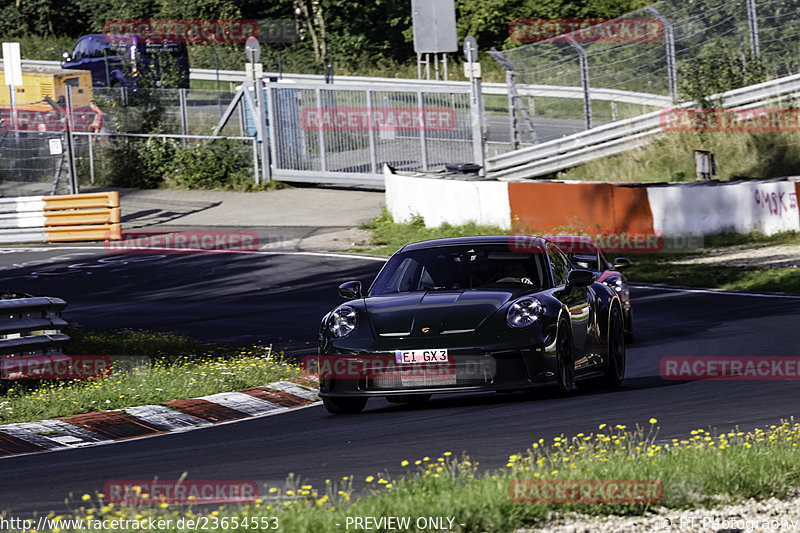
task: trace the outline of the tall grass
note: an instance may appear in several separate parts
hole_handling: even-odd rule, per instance
[[[467,456],[457,457],[449,451],[438,457],[397,459],[407,473],[395,479],[380,471],[363,479],[368,487],[357,496],[350,474],[315,487],[291,476],[284,486],[263,487],[260,498],[248,506],[224,506],[218,509],[174,507],[164,503],[145,506],[121,506],[105,503],[100,495],[85,494],[76,504],[75,516],[115,519],[156,517],[172,520],[166,531],[177,531],[178,518],[204,516],[237,520],[276,516],[281,532],[341,531],[351,517],[410,517],[409,531],[424,531],[416,520],[421,517],[452,517],[454,531],[477,532],[509,532],[521,527],[542,526],[553,513],[576,511],[592,515],[642,515],[659,507],[682,509],[716,505],[748,498],[786,497],[800,482],[800,462],[797,448],[800,437],[800,425],[791,420],[746,434],[737,430],[717,435],[699,428],[685,438],[659,442],[655,418],[648,425],[629,430],[623,426],[600,425],[595,433],[555,437],[551,443],[541,439],[524,452],[510,455],[506,468],[486,472]],[[514,480],[652,480],[662,483],[663,499],[657,503],[578,503],[514,502],[509,495],[509,486]],[[211,531],[225,531],[224,526]]]
[[[104,378],[51,380],[3,380],[3,392],[0,396],[0,424],[34,421],[91,412],[154,404],[259,386],[284,379],[302,376],[302,371],[296,365],[283,360],[280,354],[274,354],[270,348],[258,347],[243,348],[239,347],[206,345],[194,339],[170,333],[157,333],[141,331],[89,331],[73,329],[65,351],[73,355],[137,356],[133,367],[110,375]]]
[[[738,178],[765,178],[800,174],[800,132],[748,133],[686,133],[666,133],[650,144],[624,153],[590,162],[564,172],[561,177],[565,179],[615,181],[695,181],[694,150],[708,150],[716,155],[717,179],[726,180]]]

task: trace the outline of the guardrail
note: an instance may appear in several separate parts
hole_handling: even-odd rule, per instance
[[[573,167],[599,158],[617,154],[648,143],[661,132],[661,110],[607,124],[582,132],[503,154],[487,159],[488,176],[500,180],[513,180],[537,177]],[[723,107],[745,109],[775,102],[783,98],[793,96],[800,92],[800,75],[793,75],[711,96],[712,100],[720,99]],[[694,102],[675,106],[676,109],[694,107]]]
[[[69,325],[61,317],[61,313],[66,304],[63,299],[48,297],[33,297],[23,293],[0,292],[0,355],[37,355],[60,354],[63,344],[70,338],[61,331]]]
[[[14,198],[0,198],[0,243],[55,242],[121,239],[119,196],[116,191],[97,193],[88,193],[69,195],[12,197]]]
[[[412,79],[406,78],[386,78],[351,76],[335,76],[333,85],[371,85],[377,87],[396,87],[400,86],[432,88],[436,87],[447,88],[458,87],[462,89],[469,89],[469,82]],[[594,100],[662,107],[668,107],[672,105],[671,97],[665,95],[600,88],[590,88],[590,99]],[[520,85],[516,87],[520,96],[583,99],[584,93],[581,87],[545,85]],[[190,68],[190,79],[194,80],[215,81],[241,83],[248,79],[245,71]],[[326,78],[322,75],[276,73],[278,72],[267,72],[262,76],[266,80],[280,77],[282,81],[292,83],[304,82],[324,83]],[[483,95],[498,95],[507,96],[508,90],[506,83],[482,83]],[[59,61],[23,60],[23,65],[57,67],[61,65]]]

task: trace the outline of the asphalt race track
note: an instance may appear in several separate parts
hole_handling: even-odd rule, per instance
[[[797,356],[800,348],[797,326],[800,316],[800,299],[642,287],[633,290],[637,339],[628,349],[627,377],[621,388],[612,392],[579,392],[567,399],[552,399],[546,394],[484,394],[438,397],[422,408],[410,408],[372,399],[363,415],[332,417],[319,405],[275,416],[115,444],[0,459],[5,482],[0,490],[0,508],[18,517],[64,510],[66,495],[100,492],[108,480],[173,479],[188,471],[189,479],[229,479],[281,485],[291,471],[316,485],[352,474],[358,482],[376,472],[402,473],[401,460],[465,452],[488,468],[503,466],[509,454],[524,450],[537,439],[595,431],[600,422],[633,426],[657,417],[662,439],[683,436],[693,428],[713,426],[725,431],[738,425],[745,430],[797,414],[800,403],[797,381],[667,381],[659,378],[659,360],[666,356]],[[320,316],[339,301],[335,287],[346,279],[370,280],[382,263],[355,258],[314,255],[231,255],[109,256],[101,250],[83,249],[40,252],[18,252],[2,255],[0,287],[65,298],[69,303],[66,319],[94,328],[124,327],[183,331],[209,341],[270,343],[291,348],[292,353],[313,352]]]

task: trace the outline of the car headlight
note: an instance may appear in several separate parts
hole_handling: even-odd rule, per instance
[[[544,312],[544,308],[540,302],[534,298],[522,298],[510,306],[507,313],[507,324],[512,327],[517,328],[522,328],[527,327],[534,323]]]
[[[349,334],[356,328],[358,321],[358,315],[354,308],[345,305],[338,308],[332,313],[329,322],[329,329],[332,334],[337,337],[343,337]]]
[[[604,280],[604,284],[605,284],[614,290],[618,293],[623,291],[624,284],[622,279],[618,277],[612,277]]]

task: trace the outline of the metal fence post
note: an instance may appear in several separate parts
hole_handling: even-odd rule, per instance
[[[79,190],[77,176],[75,161],[74,140],[72,132],[72,126],[73,112],[71,91],[72,87],[67,86],[65,91],[66,95],[66,115],[65,119],[67,143],[68,163],[70,175],[70,190],[71,194],[78,194]]]
[[[589,87],[588,61],[586,52],[569,34],[567,37],[567,42],[578,52],[581,72],[581,79],[583,91],[584,109],[587,130],[592,128],[592,114]]]
[[[257,138],[253,138],[251,143],[252,145],[253,158],[254,172],[254,181],[257,185],[259,182],[259,175],[258,152],[258,143]]]
[[[480,176],[486,176],[486,160],[483,117],[484,109],[481,77],[475,75],[475,70],[474,66],[478,59],[478,51],[477,44],[473,36],[468,36],[464,39],[463,48],[469,71],[470,85],[470,113],[472,136],[473,155],[474,163],[480,167],[478,174]]]
[[[516,102],[511,90],[508,90],[508,97],[509,121],[510,132],[509,130],[509,138],[513,149],[515,150],[519,148],[519,133],[517,125],[516,110]],[[514,72],[510,70],[506,70],[506,81],[507,87],[512,87],[515,83],[515,77]]]
[[[676,62],[676,58],[674,40],[674,32],[673,25],[653,7],[649,5],[646,9],[653,14],[655,18],[661,22],[664,27],[666,49],[667,69],[669,81],[669,90],[673,103],[678,100]]]
[[[88,150],[89,160],[90,182],[93,186],[95,182],[94,162],[93,155],[93,138],[94,136],[90,134],[88,137]]]
[[[424,110],[424,100],[422,90],[417,90],[417,111],[419,118],[419,132],[421,156],[421,165],[423,171],[429,171],[428,162],[427,139],[425,127]]]
[[[326,172],[327,170],[327,159],[325,139],[323,127],[318,128],[318,147],[320,155],[321,171]],[[318,88],[315,89],[316,105],[318,110],[322,110],[322,105],[321,90]]]
[[[751,52],[754,59],[758,61],[760,57],[760,45],[758,32],[758,28],[756,6],[755,0],[746,0],[746,5],[750,38]]]
[[[373,105],[372,91],[368,90],[366,92],[366,99],[367,111],[369,119],[368,134],[370,158],[370,164],[371,172],[375,174],[378,172],[377,165],[377,153],[373,118],[374,114],[373,108],[374,104]]]
[[[182,135],[188,135],[188,117],[186,99],[186,88],[179,88],[179,102],[181,122]],[[187,145],[187,141],[184,137],[183,142],[184,147],[188,146]]]
[[[279,137],[280,136],[277,127],[278,115],[275,104],[276,94],[279,89],[269,86],[265,86],[265,98],[267,109],[267,128],[269,143],[270,162],[277,170],[279,161],[278,155]],[[270,167],[270,180],[272,175],[272,170]]]
[[[257,111],[256,123],[258,126],[258,132],[260,137],[261,171],[262,183],[265,184],[269,183],[271,179],[271,170],[268,141],[267,126],[265,88],[262,78],[257,78],[254,84],[255,96]],[[274,120],[274,117],[269,118]]]
[[[244,137],[245,133],[246,118],[245,107],[243,101],[244,100],[240,100],[238,104],[239,124],[239,135]]]
[[[11,117],[11,121],[12,129],[16,131],[19,129],[17,108],[16,103],[16,87],[13,85],[8,85],[9,94],[9,98]],[[18,133],[15,133],[15,136],[18,137]]]

